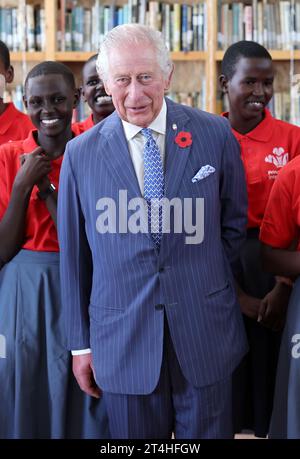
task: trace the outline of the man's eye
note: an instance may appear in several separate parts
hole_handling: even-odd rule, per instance
[[[31,106],[36,106],[40,104],[41,103],[40,100],[34,99],[35,100],[30,100],[29,103]]]
[[[127,83],[128,79],[129,78],[123,77],[121,77],[116,80],[118,84],[119,83],[122,84]]]
[[[147,81],[151,80],[151,76],[149,75],[143,75],[139,78],[143,81]]]
[[[59,103],[65,100],[64,99],[63,97],[55,97],[54,99],[54,103]]]
[[[88,81],[87,85],[90,86],[96,86],[99,82],[99,80],[95,79],[93,80]]]

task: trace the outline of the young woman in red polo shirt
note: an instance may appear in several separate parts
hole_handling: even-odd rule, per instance
[[[289,302],[285,326],[282,337],[277,373],[273,412],[270,426],[269,437],[276,439],[300,439],[300,310],[299,300],[300,296],[300,246],[299,242],[300,226],[300,155],[287,165],[280,173],[273,187],[270,195],[261,227],[260,238],[263,243],[262,251],[266,269],[274,274],[296,278]]]
[[[281,280],[276,281],[272,275],[263,272],[260,259],[259,232],[269,194],[278,173],[287,162],[300,153],[300,128],[273,118],[266,107],[273,95],[274,70],[271,56],[265,48],[255,42],[241,41],[229,47],[223,58],[220,82],[223,93],[228,95],[229,112],[222,115],[229,119],[234,134],[241,147],[241,156],[244,164],[248,193],[248,225],[247,240],[240,256],[238,286],[238,293],[249,342],[249,351],[234,374],[233,383],[233,412],[234,426],[236,433],[244,428],[253,429],[256,435],[262,437],[267,436],[272,406],[276,369],[281,335],[280,331],[283,325],[283,315],[281,311],[286,311],[291,287]]]
[[[66,144],[73,136],[71,121],[73,108],[77,105],[79,96],[72,73],[65,65],[55,62],[43,62],[32,69],[26,78],[24,102],[35,128],[24,141],[15,141],[0,147],[0,334],[2,338],[2,354],[0,360],[0,388],[1,398],[0,421],[0,438],[104,438],[108,436],[106,413],[98,399],[85,396],[80,390],[72,374],[70,352],[66,351],[64,328],[61,311],[59,269],[59,250],[56,229],[57,192],[61,165]]]
[[[106,94],[103,83],[99,76],[96,68],[97,54],[95,54],[88,59],[84,65],[82,71],[82,88],[81,86],[82,95],[92,111],[91,115],[85,120],[80,122],[74,123],[72,127],[77,134],[84,132],[100,122],[112,113],[115,109],[111,97]]]

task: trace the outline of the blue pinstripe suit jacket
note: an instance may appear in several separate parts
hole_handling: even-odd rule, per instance
[[[61,171],[58,214],[63,302],[69,349],[92,348],[97,381],[101,388],[114,393],[147,394],[153,391],[159,378],[163,349],[164,319],[166,314],[175,350],[184,375],[193,384],[198,387],[214,383],[231,374],[246,350],[246,343],[240,310],[235,294],[230,266],[236,259],[245,234],[246,222],[246,189],[238,145],[232,134],[227,119],[176,104],[167,99],[166,159],[165,172],[166,197],[204,198],[204,241],[197,245],[185,244],[185,234],[171,232],[163,235],[159,255],[155,250],[150,235],[141,233],[100,233],[95,229],[99,212],[96,208],[97,200],[103,197],[111,197],[118,204],[119,190],[127,190],[129,199],[141,196],[121,122],[116,112],[101,123],[68,143]],[[192,133],[193,142],[190,147],[180,148],[174,141],[176,133],[172,128],[173,123],[177,125],[178,130]],[[191,179],[203,165],[212,165],[217,171],[204,179],[192,184]],[[165,305],[163,309],[156,308],[157,303]]]

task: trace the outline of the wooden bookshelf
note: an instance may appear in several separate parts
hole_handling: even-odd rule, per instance
[[[291,59],[300,60],[300,50],[268,50],[271,55],[273,60],[276,61],[287,61]],[[218,61],[222,61],[225,52],[220,50],[215,52],[215,60]]]
[[[206,30],[205,51],[187,51],[189,52],[177,51],[171,53],[173,59],[176,64],[176,74],[179,65],[187,66],[187,69],[194,69],[193,64],[202,64],[201,71],[193,70],[193,85],[199,77],[199,84],[198,89],[200,92],[201,82],[201,75],[205,74],[205,100],[206,110],[212,112],[216,112],[217,102],[217,80],[218,66],[224,55],[224,50],[218,50],[218,19],[220,11],[218,11],[220,4],[217,0],[205,0],[206,8]],[[82,64],[95,52],[89,51],[59,51],[57,41],[57,25],[59,21],[61,13],[58,8],[59,0],[27,0],[27,3],[36,4],[42,4],[45,9],[45,32],[46,36],[45,40],[46,46],[44,52],[11,52],[11,58],[13,62],[23,61],[36,63],[45,59],[50,60],[58,60],[69,65],[78,72]],[[270,52],[274,60],[280,62],[287,61],[300,62],[300,49],[298,50],[271,50]],[[183,91],[185,91],[187,74],[190,80],[190,74],[188,70],[185,72],[181,70],[179,73],[181,80]],[[107,5],[115,4],[124,5],[127,0],[108,0],[104,3]],[[93,0],[78,0],[77,5],[82,6],[93,5]],[[179,0],[178,3],[192,5],[199,2],[191,0]],[[238,3],[233,0],[225,0],[221,3],[227,3],[229,4]],[[169,0],[164,1],[173,4],[176,2]],[[248,1],[243,3],[248,5],[252,2]],[[196,83],[194,91],[198,91]],[[175,85],[178,89],[178,80]]]
[[[44,52],[10,52],[10,57],[12,62],[28,61],[29,62],[40,62],[46,59],[46,53]]]
[[[84,62],[96,53],[94,52],[88,52],[68,51],[63,52],[55,52],[54,59],[65,62]],[[207,52],[203,51],[191,51],[189,52],[172,52],[171,55],[173,61],[201,61],[205,62],[207,59]]]

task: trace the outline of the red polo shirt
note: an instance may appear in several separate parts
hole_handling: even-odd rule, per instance
[[[34,185],[31,195],[27,212],[26,220],[25,241],[22,248],[37,251],[46,251],[55,252],[59,251],[56,228],[44,201],[40,200],[37,196],[38,189]],[[38,146],[33,136],[33,131],[31,131],[28,137],[22,141],[16,141],[0,146],[0,220],[1,220],[8,206],[15,177],[20,167],[20,155],[26,153],[30,153]],[[59,176],[63,155],[52,161],[52,170],[49,175],[49,180],[58,188]]]
[[[277,248],[288,248],[294,239],[299,239],[300,221],[300,156],[293,160],[286,166],[280,172],[273,187],[267,204],[263,221],[261,226],[260,239],[264,243]]]
[[[94,126],[94,124],[92,114],[85,120],[80,122],[73,123],[72,125],[72,129],[75,134],[76,132],[76,135],[79,135],[84,132],[88,130]]]
[[[239,143],[241,148],[241,155],[245,170],[246,176],[248,195],[248,227],[253,228],[260,227],[271,190],[278,173],[285,164],[300,153],[300,128],[289,123],[274,118],[266,108],[264,119],[256,128],[244,135],[243,135],[232,129],[232,131]],[[228,112],[221,115],[228,117]]]
[[[2,115],[0,115],[0,145],[8,142],[12,140],[22,140],[26,138],[31,130],[35,128],[34,127],[29,117],[25,114],[16,109],[13,103],[9,103],[6,108]]]

